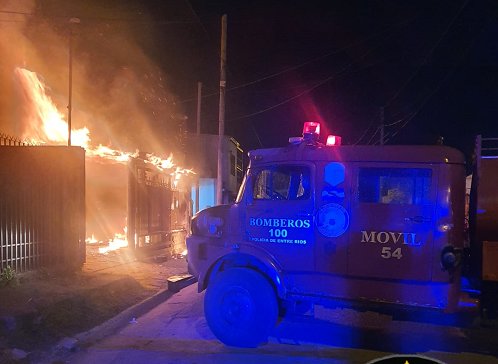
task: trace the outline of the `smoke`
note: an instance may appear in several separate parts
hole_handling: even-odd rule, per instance
[[[120,2],[85,1],[60,1],[0,0],[0,93],[0,132],[22,137],[28,137],[29,107],[21,96],[21,88],[15,75],[15,68],[22,67],[37,73],[46,85],[47,91],[61,114],[67,115],[68,96],[69,42],[71,36],[73,47],[72,65],[73,69],[72,94],[72,128],[77,129],[88,127],[93,145],[104,144],[120,149],[133,151],[137,149],[163,156],[173,153],[177,163],[181,153],[185,120],[183,112],[175,103],[175,96],[168,88],[168,79],[162,70],[147,55],[139,42],[147,32],[146,21],[147,17],[136,3],[134,8],[119,6]],[[69,23],[70,18],[80,18],[80,24]]]

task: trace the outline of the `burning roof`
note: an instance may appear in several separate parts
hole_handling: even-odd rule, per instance
[[[72,67],[73,71],[72,94],[72,145],[82,145],[90,156],[99,155],[118,162],[125,161],[138,150],[154,152],[155,156],[171,156],[165,159],[150,156],[150,161],[161,168],[176,168],[172,161],[173,154],[177,165],[182,163],[185,116],[175,101],[175,97],[169,89],[166,76],[162,70],[150,60],[136,43],[130,27],[123,22],[116,26],[103,19],[99,20],[94,15],[105,10],[85,3],[83,7],[74,5],[75,14],[67,17],[47,13],[47,7],[36,6],[34,1],[21,0],[17,1],[3,1],[0,8],[0,49],[3,55],[0,61],[0,90],[3,96],[0,100],[0,131],[47,144],[67,144],[66,107],[68,103],[69,38],[71,33],[73,48]],[[65,9],[70,5],[62,4],[59,10],[53,1],[50,5],[50,12]],[[83,16],[79,24],[70,24],[69,19],[75,16]]]

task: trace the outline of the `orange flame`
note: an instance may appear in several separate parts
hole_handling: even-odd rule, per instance
[[[47,95],[47,88],[36,73],[19,67],[15,69],[15,73],[21,84],[28,102],[29,120],[29,128],[22,137],[27,140],[42,144],[49,143],[54,143],[59,145],[63,145],[67,143],[68,135],[68,125],[63,116],[58,110],[50,96]],[[138,156],[138,151],[133,153],[129,152],[115,150],[108,146],[99,145],[96,147],[90,145],[91,140],[89,128],[85,127],[80,129],[71,130],[71,145],[80,146],[86,149],[86,153],[88,157],[98,157],[114,161],[120,163],[127,163],[130,159]],[[186,169],[176,166],[173,162],[173,157],[171,154],[167,159],[163,159],[153,154],[146,154],[146,162],[152,164],[162,171],[171,170],[171,175],[178,179],[185,174],[195,173],[190,169]]]
[[[15,69],[15,73],[21,83],[30,107],[29,124],[30,130],[22,137],[34,139],[43,144],[49,142],[60,144],[67,142],[68,136],[68,126],[62,115],[58,110],[51,99],[46,93],[46,88],[35,72],[34,72],[19,67]],[[71,134],[71,143],[86,148],[90,140],[89,131],[85,126],[85,128],[73,130]]]
[[[51,97],[47,95],[47,88],[36,73],[19,67],[14,70],[16,76],[23,88],[27,103],[28,119],[28,128],[24,133],[23,138],[37,144],[43,144],[50,143],[60,145],[66,145],[68,137],[68,125],[62,114],[55,105]],[[83,147],[86,151],[86,156],[102,158],[119,163],[125,163],[139,155],[138,150],[134,153],[116,150],[110,147],[101,145],[95,147],[90,145],[91,140],[89,128],[85,127],[80,129],[71,130],[71,145]],[[173,179],[172,183],[176,187],[182,175],[194,173],[191,169],[185,169],[175,165],[171,154],[167,159],[163,159],[153,154],[146,154],[145,162],[150,163],[162,171],[169,171]],[[106,254],[110,251],[128,246],[125,227],[125,234],[116,233],[114,237],[107,242],[107,246],[99,247],[99,253]],[[93,236],[86,239],[87,244],[100,243]]]
[[[107,254],[111,251],[126,247],[128,246],[128,242],[126,236],[127,227],[124,228],[124,233],[115,233],[114,238],[107,241],[105,246],[99,246],[98,250],[100,254]],[[86,244],[102,244],[104,242],[96,240],[93,234],[92,237],[86,239]]]

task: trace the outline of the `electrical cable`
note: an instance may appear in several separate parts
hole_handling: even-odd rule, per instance
[[[308,93],[321,86],[342,73],[346,71],[346,69],[351,65],[347,65],[347,66],[337,73],[330,76],[322,80],[316,84],[300,93],[271,106],[252,113],[229,119],[228,121],[233,121],[248,118],[253,116],[258,115],[271,110],[288,103]]]
[[[370,129],[374,124],[376,120],[375,116],[368,125],[366,129],[364,131],[362,135],[358,138],[356,142],[351,145],[356,145],[360,143],[360,142],[366,135]]]
[[[424,64],[426,64],[428,59],[439,45],[450,29],[463,10],[467,5],[470,0],[466,0],[450,21],[444,30],[441,35],[430,49],[412,75],[410,75],[406,81],[402,85],[394,95],[385,103],[384,107],[388,107],[401,93],[411,82],[418,74]]]
[[[384,127],[389,127],[394,126],[404,121],[405,119],[406,118],[403,118],[399,119],[399,120],[389,124],[384,124]]]
[[[375,46],[368,50],[362,55],[353,61],[350,62],[339,71],[338,72],[327,77],[311,87],[298,94],[288,98],[278,103],[271,106],[252,113],[233,118],[226,121],[233,121],[247,118],[267,112],[292,101],[312,91],[333,79],[343,74],[352,66],[354,62],[357,62],[364,58],[379,46]],[[368,65],[359,69],[365,69],[370,67],[373,65]],[[384,41],[394,34],[392,34],[382,39]]]
[[[407,126],[410,121],[417,115],[429,100],[441,87],[448,78],[453,74],[456,69],[456,67],[454,67],[438,84],[423,100],[417,110],[413,112],[401,126],[399,129],[394,132],[393,131],[392,137],[385,141],[387,142],[396,136],[403,128]]]
[[[467,5],[470,0],[466,0],[455,14],[451,19],[448,24],[432,47],[430,48],[428,53],[424,56],[423,60],[416,69],[393,95],[384,105],[384,108],[388,107],[392,103],[420,72],[422,65],[427,63],[428,58],[432,55],[448,32],[451,28],[453,24],[460,15]],[[397,121],[383,126],[386,127],[394,126],[400,123],[404,122],[400,128],[395,132],[391,133],[390,137],[386,136],[385,139],[385,144],[386,143],[397,135],[415,116],[419,112],[423,106],[427,102],[428,98],[426,97],[417,111],[413,112],[406,118],[402,118]],[[441,82],[434,91],[429,94],[429,98],[433,95],[436,90],[440,88]]]
[[[84,21],[106,21],[113,22],[113,21],[120,22],[126,22],[136,24],[151,24],[155,25],[168,24],[194,24],[198,22],[193,20],[185,21],[168,21],[146,20],[141,20],[134,18],[125,18],[119,17],[113,18],[107,17],[85,16],[80,16],[76,17]],[[0,10],[0,14],[11,14],[27,16],[31,16],[36,15],[36,13]],[[66,19],[70,19],[72,16],[60,15],[44,15],[44,17],[49,18],[55,19],[59,18]],[[6,20],[0,20],[1,22]]]
[[[380,127],[377,127],[374,133],[371,137],[370,140],[365,144],[370,145],[372,141],[377,134],[380,130]]]
[[[301,63],[267,75],[263,76],[259,78],[242,84],[227,88],[227,92],[246,87],[281,75],[295,70],[334,55],[338,54],[362,44],[363,43],[383,34],[389,31],[393,28],[412,22],[414,18],[406,19],[398,23],[393,24],[378,32],[368,36],[355,42],[353,42],[337,50],[331,51]],[[212,92],[214,93],[203,95],[202,98],[204,98],[219,95],[219,92]],[[180,104],[198,99],[195,97],[190,98],[179,101]]]
[[[408,117],[406,121],[396,131],[392,133],[391,137],[386,140],[386,142],[390,141],[397,135],[398,135],[401,130],[408,125],[408,124],[421,110],[434,94],[436,94],[442,86],[455,72],[462,61],[465,55],[467,55],[469,51],[472,47],[474,43],[475,39],[471,42],[469,44],[463,52],[461,52],[460,56],[457,62],[455,62],[451,70],[440,80],[436,86],[422,101],[416,111],[412,112]]]

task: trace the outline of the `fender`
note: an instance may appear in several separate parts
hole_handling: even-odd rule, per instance
[[[285,297],[286,290],[284,286],[282,277],[283,273],[281,268],[277,262],[266,252],[260,249],[244,244],[244,249],[238,249],[220,257],[205,271],[205,275],[201,274],[199,276],[198,287],[199,292],[207,288],[209,284],[209,280],[213,277],[220,271],[230,267],[250,267],[259,271],[267,277],[275,287],[278,297],[283,298]]]

